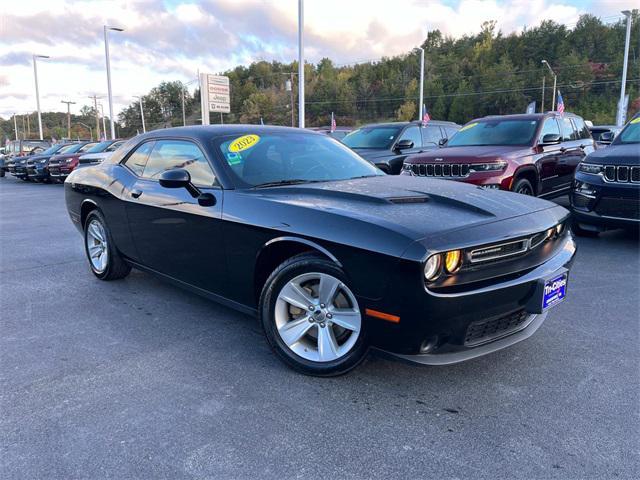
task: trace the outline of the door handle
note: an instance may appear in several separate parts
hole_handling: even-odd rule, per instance
[[[141,190],[135,189],[130,192],[131,197],[136,198],[136,199],[140,197],[141,196],[143,192]]]

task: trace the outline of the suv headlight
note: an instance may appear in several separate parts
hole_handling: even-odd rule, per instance
[[[497,161],[499,162],[484,163],[474,164],[470,164],[469,167],[470,172],[479,172],[498,171],[503,170],[507,166],[507,162],[503,161]]]
[[[602,174],[605,168],[601,165],[592,164],[581,162],[578,166],[578,171],[586,173],[595,175]]]
[[[424,276],[426,280],[430,282],[435,280],[440,275],[442,259],[440,254],[435,254],[428,258],[429,259],[425,262],[424,271]]]

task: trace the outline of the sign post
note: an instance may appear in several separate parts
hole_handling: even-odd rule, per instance
[[[201,103],[202,121],[202,125],[210,125],[210,120],[209,116],[210,112],[217,112],[221,114],[221,120],[223,113],[230,113],[230,93],[229,78],[225,76],[214,75],[201,73],[200,78]]]

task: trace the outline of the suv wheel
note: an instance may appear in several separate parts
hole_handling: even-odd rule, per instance
[[[525,178],[520,178],[513,184],[512,191],[516,193],[522,194],[524,195],[535,196],[533,187],[529,180]]]
[[[271,275],[264,286],[260,300],[260,314],[261,324],[269,345],[283,362],[303,374],[319,376],[333,376],[343,374],[356,367],[365,357],[368,350],[358,301],[348,285],[346,275],[334,263],[312,254],[302,254],[285,261]]]

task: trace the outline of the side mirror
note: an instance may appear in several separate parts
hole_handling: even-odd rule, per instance
[[[612,142],[615,136],[613,132],[609,131],[608,131],[601,134],[599,140],[602,143],[606,143],[608,144]]]
[[[441,147],[445,146],[448,141],[448,138],[441,138],[438,143],[439,146]]]
[[[160,185],[165,188],[185,188],[190,193],[192,197],[197,198],[203,193],[195,186],[191,182],[191,178],[189,172],[183,169],[171,169],[163,172],[160,177],[159,180]]]
[[[545,134],[543,138],[541,144],[542,145],[555,145],[560,143],[561,141],[561,136],[558,134]]]
[[[403,139],[397,142],[395,149],[399,151],[410,149],[414,147],[414,142],[408,139]]]

